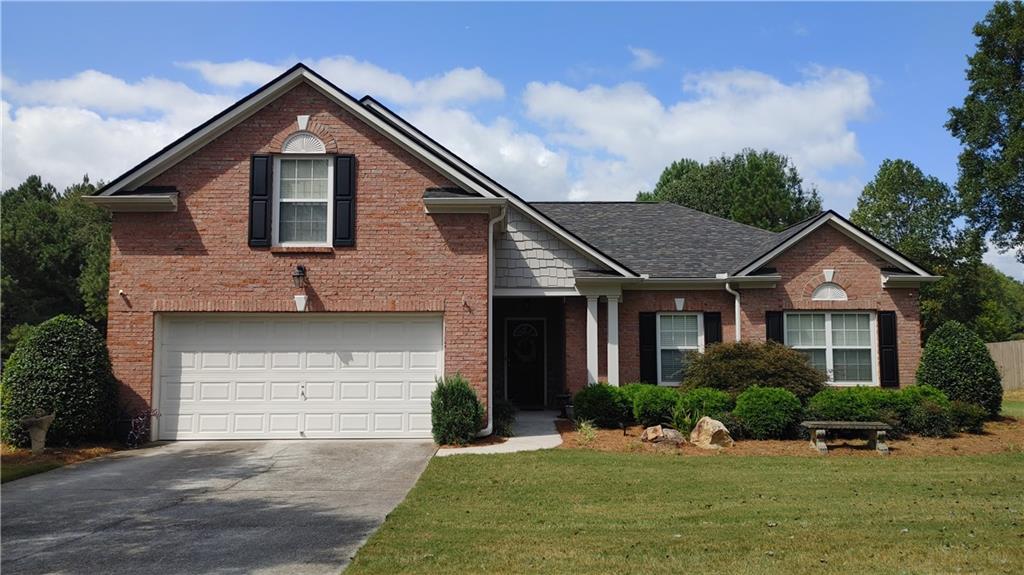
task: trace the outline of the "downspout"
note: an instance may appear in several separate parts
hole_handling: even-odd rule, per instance
[[[735,341],[740,343],[741,337],[741,306],[740,293],[732,288],[729,282],[725,282],[724,287],[726,291],[734,296],[734,321]]]
[[[487,308],[487,403],[486,407],[487,419],[487,426],[476,434],[480,437],[491,435],[493,431],[493,345],[493,301],[495,274],[494,249],[494,226],[506,217],[507,207],[502,205],[497,216],[489,220],[488,225],[488,285]]]

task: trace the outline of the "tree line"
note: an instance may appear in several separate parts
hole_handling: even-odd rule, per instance
[[[946,128],[962,145],[955,188],[924,172],[910,160],[896,158],[883,161],[872,181],[865,186],[849,219],[943,279],[920,289],[922,324],[926,336],[947,320],[959,320],[989,342],[1024,337],[1024,284],[981,261],[988,241],[1001,250],[1014,252],[1017,260],[1024,265],[1024,3],[999,1],[973,30],[977,40],[977,52],[968,58],[967,78],[970,88],[961,106],[950,108]],[[776,152],[747,149],[731,156],[725,155],[702,163],[686,157],[666,167],[653,190],[638,193],[637,200],[673,202],[712,214],[777,232],[821,211],[821,200],[815,187],[806,185],[789,158]]]

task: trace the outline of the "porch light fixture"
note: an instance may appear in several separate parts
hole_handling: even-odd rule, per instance
[[[304,287],[307,274],[306,269],[304,265],[297,265],[294,269],[291,276],[292,278],[294,288],[300,288]]]

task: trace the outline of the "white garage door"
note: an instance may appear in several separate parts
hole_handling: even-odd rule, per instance
[[[443,368],[443,333],[441,317],[406,314],[369,316],[330,314],[284,318],[280,315],[234,316],[204,314],[160,317],[157,405],[159,410],[158,435],[160,439],[360,438],[430,438],[430,395]]]

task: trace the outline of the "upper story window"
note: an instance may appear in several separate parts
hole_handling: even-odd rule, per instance
[[[659,385],[677,386],[681,383],[693,354],[703,352],[704,342],[703,315],[699,313],[662,313],[657,316],[658,375]]]
[[[333,163],[329,157],[319,156],[289,156],[275,157],[274,168],[274,236],[276,245],[289,246],[331,246],[329,232],[332,228],[333,208]]]

